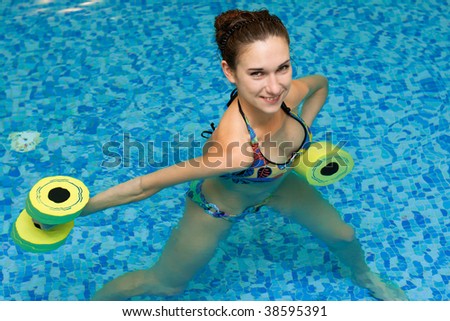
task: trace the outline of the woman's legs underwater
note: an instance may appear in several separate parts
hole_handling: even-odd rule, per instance
[[[233,223],[207,215],[202,208],[187,199],[185,213],[179,224],[173,231],[157,263],[149,269],[126,273],[108,283],[96,293],[93,300],[121,300],[140,295],[174,295],[182,292],[189,282],[211,259],[220,241],[227,236]],[[319,192],[296,174],[291,173],[271,198],[268,205],[283,213],[308,229],[315,236],[327,244],[331,251],[345,264],[351,269],[352,278],[357,285],[369,289],[374,297],[383,300],[407,300],[406,296],[401,289],[387,284],[371,271],[365,262],[364,253],[358,241],[355,237],[353,228],[343,222],[338,212],[327,201],[323,199]]]
[[[279,211],[305,227],[316,237],[326,243],[329,248],[340,260],[343,263],[350,268],[352,274],[352,278],[355,284],[368,289],[375,298],[383,300],[407,300],[406,296],[401,289],[383,282],[375,273],[371,272],[365,260],[364,253],[359,242],[355,237],[355,233],[352,227],[344,222],[334,207],[326,201],[316,189],[295,173],[291,172],[282,184],[274,194],[268,205]]]
[[[158,261],[150,269],[131,272],[125,274],[109,282],[94,295],[93,300],[123,300],[134,296],[147,295],[174,295],[183,291],[189,282],[195,275],[200,270],[208,263],[213,256],[220,241],[227,236],[233,223],[207,215],[202,208],[187,199],[184,216],[172,233],[168,240]]]

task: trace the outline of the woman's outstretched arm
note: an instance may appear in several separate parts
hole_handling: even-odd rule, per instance
[[[208,144],[212,147],[201,156],[164,168],[143,176],[137,177],[125,182],[112,187],[96,195],[90,199],[80,216],[86,216],[99,211],[109,208],[143,200],[155,194],[165,188],[196,179],[202,179],[222,175],[231,172],[239,170],[250,165],[252,161],[251,153],[247,152],[239,152],[252,147],[246,142],[242,143],[249,146],[242,149],[236,149],[232,156],[227,151],[229,150],[223,141]]]

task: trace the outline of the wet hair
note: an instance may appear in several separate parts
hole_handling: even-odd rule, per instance
[[[242,48],[256,41],[263,41],[272,36],[277,36],[284,37],[289,45],[290,41],[288,33],[284,25],[278,17],[270,14],[268,10],[250,11],[245,11],[234,9],[225,12],[217,16],[215,20],[216,42],[219,48],[223,60],[227,62],[231,69],[235,69],[238,56],[241,52]]]

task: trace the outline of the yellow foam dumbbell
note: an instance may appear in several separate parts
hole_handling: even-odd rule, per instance
[[[337,182],[346,176],[354,168],[354,162],[352,156],[342,149],[328,142],[324,141],[312,143],[304,153],[300,155],[299,160],[294,169],[294,171],[305,178],[309,184],[317,186],[325,186]]]
[[[74,225],[74,219],[79,216],[89,200],[89,191],[85,185],[77,179],[66,176],[52,176],[40,180],[32,188],[28,195],[26,202],[26,206],[14,223],[11,230],[11,235],[14,242],[24,250],[34,252],[45,252],[53,250],[64,244]],[[40,226],[34,223],[33,219],[44,224],[55,225],[47,230],[40,229]]]

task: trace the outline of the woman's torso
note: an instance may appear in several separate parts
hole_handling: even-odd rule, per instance
[[[208,201],[217,205],[221,210],[233,215],[238,215],[248,207],[259,204],[273,193],[292,169],[292,164],[311,138],[311,133],[305,123],[295,115],[285,106],[274,115],[273,120],[268,126],[252,127],[251,119],[247,119],[241,108],[237,95],[231,97],[228,108],[224,114],[221,122],[231,122],[239,128],[240,133],[247,135],[248,141],[252,144],[252,148],[254,160],[251,166],[235,172],[217,177],[206,179],[203,185],[203,192]]]

